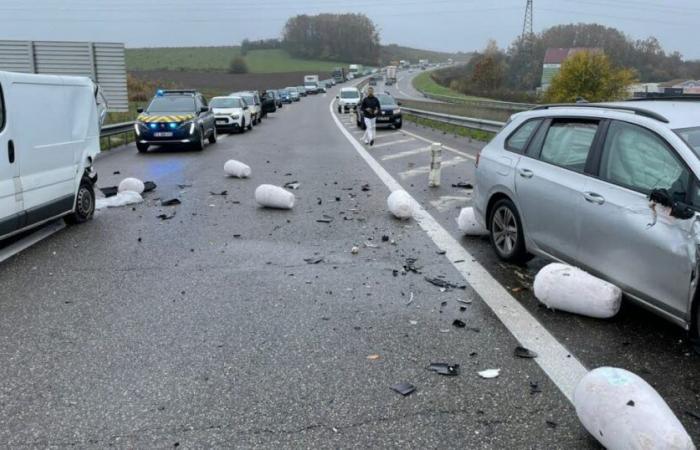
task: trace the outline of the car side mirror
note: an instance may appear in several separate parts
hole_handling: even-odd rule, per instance
[[[399,106],[402,106],[402,102],[398,101],[400,102],[397,102],[398,107]]]
[[[140,107],[138,108],[137,109],[137,113],[141,114],[142,113],[144,112],[144,108]]]
[[[203,106],[202,108],[201,106],[200,112],[203,113],[209,112],[210,109],[207,107]]]

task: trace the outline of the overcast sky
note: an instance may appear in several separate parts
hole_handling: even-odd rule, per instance
[[[244,38],[256,39],[279,36],[286,19],[299,13],[340,12],[364,12],[380,27],[382,42],[436,50],[467,51],[483,48],[488,38],[494,38],[504,48],[521,32],[526,0],[495,0],[488,2],[481,0],[322,0],[144,0],[0,0],[0,39],[118,41],[132,47],[223,45],[237,44]],[[700,0],[662,0],[636,0],[535,0],[534,29],[539,31],[556,24],[583,22],[595,22],[621,29],[635,39],[655,35],[667,51],[678,50],[687,58],[700,60]]]

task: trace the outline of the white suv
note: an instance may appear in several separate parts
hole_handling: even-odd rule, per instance
[[[225,131],[235,131],[241,133],[245,132],[246,129],[251,130],[253,125],[250,109],[242,97],[231,96],[225,97],[214,97],[209,104],[216,118],[216,128]]]
[[[552,105],[514,115],[502,131],[480,152],[477,162],[474,204],[477,219],[489,230],[494,251],[502,260],[523,262],[535,254],[578,266],[619,286],[628,296],[662,316],[698,334],[700,326],[700,302],[697,290],[700,269],[700,99],[656,99],[642,101],[599,104]]]
[[[355,109],[358,105],[360,101],[361,97],[360,92],[357,88],[351,87],[345,87],[341,89],[339,95],[336,97],[338,101],[337,104],[338,113],[348,112]]]

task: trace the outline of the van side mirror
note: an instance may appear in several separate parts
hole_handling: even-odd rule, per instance
[[[140,107],[138,108],[137,109],[137,113],[141,114],[142,113],[144,112],[144,108]]]

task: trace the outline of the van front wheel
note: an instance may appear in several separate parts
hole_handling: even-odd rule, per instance
[[[93,185],[89,179],[83,178],[77,192],[74,211],[64,218],[65,222],[70,225],[78,224],[86,222],[93,217],[95,210],[95,195]]]

